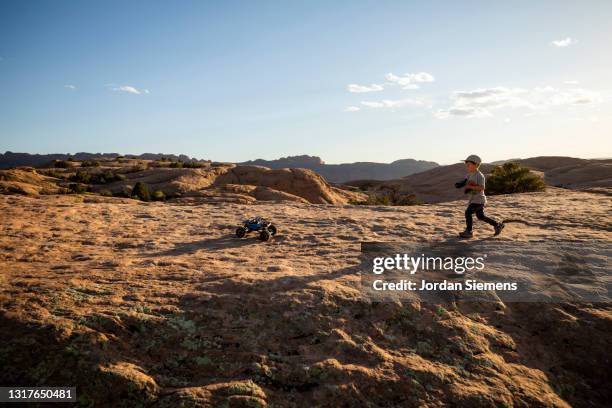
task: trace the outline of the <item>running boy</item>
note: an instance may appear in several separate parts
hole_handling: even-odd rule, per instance
[[[470,155],[464,160],[466,167],[468,173],[465,180],[454,185],[458,188],[465,187],[465,191],[469,196],[468,206],[465,212],[466,230],[458,234],[464,238],[471,238],[473,234],[472,230],[473,222],[472,216],[475,212],[477,218],[493,226],[496,236],[500,234],[504,227],[503,222],[498,222],[488,217],[484,214],[484,210],[487,200],[484,192],[485,188],[485,176],[478,170],[481,163],[480,157],[476,155]]]

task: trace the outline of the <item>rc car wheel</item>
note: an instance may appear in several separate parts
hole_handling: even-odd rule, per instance
[[[242,227],[240,227],[236,229],[236,235],[238,238],[242,238],[246,235],[247,231],[246,228]]]
[[[272,236],[275,236],[277,232],[277,228],[273,225],[269,225],[267,229],[268,229],[268,230]]]
[[[267,230],[263,230],[260,232],[259,239],[262,241],[267,241],[269,240],[271,236],[269,232]]]

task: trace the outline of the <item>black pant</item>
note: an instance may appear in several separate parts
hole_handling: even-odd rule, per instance
[[[488,217],[484,213],[484,205],[482,204],[470,203],[465,211],[466,227],[466,231],[472,231],[473,221],[472,214],[476,213],[476,217],[480,220],[485,222],[495,227],[498,225],[498,222]]]

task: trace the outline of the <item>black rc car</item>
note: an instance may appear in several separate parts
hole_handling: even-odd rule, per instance
[[[267,241],[273,236],[277,234],[277,228],[271,222],[266,220],[261,217],[256,217],[244,221],[243,225],[236,229],[236,235],[238,238],[242,238],[246,236],[249,232],[255,231],[259,231],[259,239],[262,241]]]

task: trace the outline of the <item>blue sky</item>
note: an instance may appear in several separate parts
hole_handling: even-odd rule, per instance
[[[612,157],[612,25],[612,1],[499,2],[378,2],[338,1],[331,2],[77,1],[0,1],[0,150],[40,153],[62,152],[181,153],[214,160],[233,161],[301,154],[319,155],[328,163],[360,161],[390,161],[408,157],[451,163],[471,153],[479,153],[485,161],[541,155],[568,155],[580,157]]]

